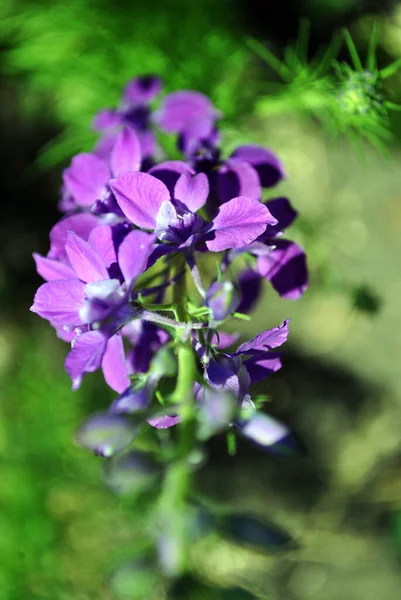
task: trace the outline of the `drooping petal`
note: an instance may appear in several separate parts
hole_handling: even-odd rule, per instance
[[[287,340],[288,334],[288,326],[289,320],[287,319],[280,324],[279,326],[261,333],[248,342],[246,342],[239,347],[236,354],[253,354],[257,352],[264,352],[282,345]]]
[[[48,258],[57,259],[66,259],[67,255],[65,251],[65,246],[67,239],[67,235],[68,231],[73,231],[80,237],[86,241],[89,237],[90,233],[99,223],[97,219],[94,215],[86,213],[79,213],[61,219],[50,231],[50,250],[48,254]]]
[[[150,102],[161,92],[162,86],[162,82],[159,77],[152,75],[147,75],[145,76],[141,76],[130,81],[128,83],[125,88],[123,96],[124,102],[134,104],[146,104]]]
[[[245,360],[243,364],[246,368],[252,383],[265,379],[273,373],[277,371],[282,367],[281,356],[279,353],[271,352],[266,353],[256,354]]]
[[[107,384],[114,390],[119,393],[121,393],[129,386],[130,382],[127,363],[125,356],[122,338],[120,334],[115,334],[107,342],[106,350],[105,350],[102,361],[102,370]]]
[[[101,365],[102,359],[106,348],[107,340],[101,332],[97,331],[89,331],[78,336],[74,342],[71,350],[67,356],[65,362],[65,368],[72,381],[72,387],[74,391],[79,388],[84,374],[96,371]]]
[[[225,280],[223,281],[215,281],[207,290],[205,296],[205,306],[209,307],[215,321],[223,321],[236,311],[240,301],[240,298],[238,290],[230,280]]]
[[[41,285],[37,291],[34,298],[34,302],[30,310],[38,314],[43,318],[60,325],[68,324],[76,326],[81,324],[81,320],[79,315],[79,311],[85,299],[84,284],[76,279],[71,280],[57,280],[48,282]]]
[[[219,349],[225,349],[229,347],[235,343],[239,339],[240,335],[238,334],[233,334],[223,331],[219,331],[218,335],[215,333],[212,338],[211,344],[216,346]]]
[[[77,432],[75,437],[77,442],[85,448],[91,450],[104,457],[108,458],[119,452],[128,446],[134,439],[138,431],[138,425],[133,424],[131,420],[123,415],[104,413],[91,416],[80,428]]]
[[[163,201],[168,200],[170,196],[167,188],[161,181],[149,174],[140,172],[121,173],[117,178],[110,181],[110,186],[123,213],[138,227],[151,230],[155,228],[157,214]]]
[[[256,411],[251,418],[240,425],[241,433],[252,441],[263,447],[270,447],[280,442],[290,434],[290,430],[286,425],[266,414]]]
[[[106,267],[97,252],[85,241],[73,232],[69,231],[67,235],[66,251],[71,264],[78,278],[87,283],[108,279],[109,277]]]
[[[156,417],[148,419],[148,423],[152,426],[158,429],[166,429],[176,425],[176,424],[180,422],[180,417],[178,416],[167,416],[169,415],[165,416]]]
[[[149,170],[149,174],[150,174],[159,179],[165,184],[169,191],[171,197],[174,197],[174,188],[180,176],[184,173],[195,174],[195,172],[186,162],[177,160],[163,162],[156,165]]]
[[[50,259],[42,256],[34,252],[33,257],[35,261],[37,271],[40,276],[47,281],[73,279],[75,278],[75,274],[71,267],[63,262],[55,260]]]
[[[293,300],[298,298],[306,291],[308,284],[308,274],[306,258],[305,254],[302,248],[293,242],[282,239],[274,240],[275,247],[268,256],[262,256],[258,258],[257,267],[261,276],[269,280],[281,297]]]
[[[64,171],[63,176],[64,183],[67,189],[72,195],[76,203],[81,206],[91,206],[94,202],[102,197],[105,191],[105,186],[110,176],[109,169],[107,163],[93,154],[85,153],[76,155],[72,160],[71,166]]]
[[[122,413],[129,414],[144,410],[148,407],[151,397],[152,389],[146,385],[142,388],[135,391],[129,386],[116,400],[114,400],[109,409],[109,412],[114,413]]]
[[[124,239],[119,248],[118,255],[118,262],[125,281],[130,285],[146,268],[148,259],[151,253],[153,243],[155,239],[153,235],[141,231],[135,230],[129,233]]]
[[[194,121],[204,118],[208,116],[219,119],[220,113],[213,105],[208,97],[199,92],[183,90],[182,91],[174,92],[166,96],[163,101],[161,108],[154,115],[155,120],[161,128],[170,133],[179,133],[184,131],[187,125]]]
[[[264,204],[245,196],[235,198],[222,205],[213,221],[211,230],[214,234],[214,238],[206,242],[208,249],[217,252],[225,250],[229,248],[240,248],[252,242],[265,231],[267,225],[277,223]]]
[[[203,173],[200,173],[194,176],[188,173],[183,173],[178,180],[174,189],[174,198],[182,202],[190,211],[195,213],[198,210],[205,204],[209,194],[209,184],[207,176]]]
[[[247,162],[236,159],[227,159],[217,172],[215,180],[217,196],[221,204],[228,202],[232,198],[239,196],[246,196],[256,200],[260,200],[262,195],[262,189],[257,171]]]
[[[134,129],[128,126],[125,126],[119,133],[111,152],[110,163],[112,174],[115,177],[125,172],[135,171],[139,171],[141,164],[141,149],[138,137]]]
[[[274,226],[269,226],[263,236],[273,237],[291,225],[298,215],[297,211],[292,206],[288,199],[284,197],[280,197],[269,200],[266,205],[271,213],[277,220],[277,224]]]
[[[120,453],[115,457],[105,463],[104,469],[105,475],[105,482],[116,494],[123,495],[134,495],[143,492],[153,485],[160,472],[160,467],[150,454],[135,450],[129,450],[128,452]]]
[[[246,161],[254,167],[258,173],[262,187],[266,188],[274,186],[285,177],[285,172],[281,163],[276,154],[270,150],[257,145],[245,145],[239,147],[232,153],[231,157]]]

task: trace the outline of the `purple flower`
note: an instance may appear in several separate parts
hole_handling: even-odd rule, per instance
[[[208,224],[195,214],[206,202],[209,191],[208,179],[203,173],[193,176],[189,173],[182,173],[174,186],[174,197],[171,197],[169,191],[162,181],[149,174],[143,173],[125,173],[110,181],[111,188],[123,213],[137,227],[154,231],[160,241],[165,243],[165,251],[192,248],[197,244],[206,243],[206,247],[213,252],[219,252],[231,248],[240,248],[254,240],[266,230],[267,225],[275,225],[276,221],[265,206],[259,202],[247,197],[236,197],[222,205],[212,222]]]
[[[130,232],[119,246],[117,254],[114,244],[112,227],[102,224],[92,230],[87,241],[70,231],[67,235],[65,250],[69,265],[64,265],[69,278],[61,279],[58,274],[38,289],[31,310],[49,321],[55,326],[76,332],[76,336],[72,341],[72,348],[66,360],[66,369],[73,381],[74,390],[79,387],[84,373],[96,371],[101,365],[108,384],[117,391],[123,391],[129,383],[127,366],[121,337],[118,331],[127,321],[139,316],[129,301],[133,282],[146,268],[147,260],[152,248],[153,236],[139,231]],[[54,264],[60,266],[59,262],[48,259],[41,259]],[[50,274],[49,267],[46,275]]]
[[[137,135],[131,127],[124,126],[115,138],[107,160],[90,153],[77,154],[72,160],[71,166],[66,169],[63,174],[64,187],[63,194],[68,196],[70,200],[64,207],[69,208],[72,202],[80,208],[88,208],[93,206],[96,201],[107,202],[110,194],[108,184],[109,179],[125,172],[138,171],[141,165],[141,152],[140,143]]]

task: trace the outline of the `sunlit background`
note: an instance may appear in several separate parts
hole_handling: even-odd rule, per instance
[[[263,391],[271,395],[270,411],[290,424],[304,446],[304,455],[288,458],[269,456],[243,442],[234,458],[227,455],[224,439],[210,443],[208,465],[199,472],[197,486],[206,497],[280,523],[298,540],[298,549],[285,553],[256,553],[213,536],[193,545],[193,563],[200,578],[225,586],[242,585],[264,600],[393,600],[401,588],[401,133],[401,112],[390,112],[386,136],[356,132],[336,136],[324,118],[318,89],[308,87],[308,79],[285,84],[261,56],[256,41],[282,60],[297,43],[308,60],[327,48],[334,33],[348,26],[362,59],[367,55],[374,22],[378,23],[377,63],[382,69],[401,57],[401,4],[395,1],[330,0],[286,0],[276,3],[247,0],[135,2],[127,0],[6,0],[0,7],[1,198],[0,335],[0,600],[110,600],[116,597],[109,571],[145,537],[140,506],[120,502],[100,482],[100,461],[72,445],[73,432],[89,411],[106,406],[113,396],[96,375],[89,375],[79,391],[72,393],[63,365],[66,347],[29,308],[38,280],[31,255],[33,251],[48,252],[48,231],[58,217],[57,206],[61,172],[75,152],[88,150],[95,139],[89,125],[96,110],[117,104],[123,83],[137,74],[156,73],[163,78],[167,92],[184,87],[205,92],[225,114],[222,128],[228,148],[246,140],[273,148],[283,160],[289,178],[273,193],[288,196],[301,215],[290,236],[306,248],[312,276],[309,291],[296,303],[280,300],[268,286],[251,323],[241,323],[240,332],[255,333],[291,316],[290,342],[285,347],[284,368],[268,381]],[[401,102],[401,73],[396,73],[387,80],[385,92],[393,103]],[[310,24],[309,49],[299,41],[305,16]],[[191,589],[181,597],[208,600],[207,592],[191,597]],[[346,49],[342,48],[338,60],[351,61]]]

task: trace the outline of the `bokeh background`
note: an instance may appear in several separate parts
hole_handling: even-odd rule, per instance
[[[265,600],[393,600],[401,588],[401,273],[401,118],[395,111],[391,116],[385,154],[363,139],[358,153],[345,136],[334,141],[311,109],[275,99],[277,76],[246,43],[250,36],[266,44],[278,57],[296,40],[301,17],[308,17],[311,26],[310,55],[327,46],[334,31],[349,26],[361,56],[366,53],[373,22],[379,22],[378,62],[381,67],[401,57],[401,3],[389,0],[283,0],[279,3],[250,0],[187,1],[101,0],[3,0],[0,10],[1,193],[0,332],[0,599],[4,600],[112,600],[107,573],[144,537],[140,508],[119,502],[100,482],[100,462],[72,444],[74,430],[88,412],[107,405],[112,397],[96,375],[88,376],[81,389],[73,394],[62,366],[67,347],[56,339],[47,324],[28,312],[38,280],[31,251],[48,252],[48,232],[56,220],[61,171],[75,152],[87,150],[94,139],[89,126],[93,114],[102,107],[116,105],[123,84],[132,76],[153,72],[163,76],[167,91],[187,87],[207,93],[224,113],[223,130],[228,147],[245,140],[273,147],[284,161],[289,177],[275,193],[288,194],[301,216],[290,233],[307,249],[312,276],[310,289],[299,302],[282,301],[267,286],[252,322],[240,328],[250,334],[291,317],[291,333],[282,371],[271,378],[263,391],[271,395],[270,411],[291,424],[306,450],[302,456],[287,458],[266,455],[244,443],[239,445],[237,457],[228,457],[223,439],[210,443],[208,465],[199,472],[197,486],[211,500],[249,511],[285,526],[300,543],[297,551],[260,555],[212,536],[193,546],[193,563],[200,576],[223,585],[240,584]],[[390,81],[395,101],[401,100],[401,75],[395,75]],[[350,60],[344,49],[339,59]]]

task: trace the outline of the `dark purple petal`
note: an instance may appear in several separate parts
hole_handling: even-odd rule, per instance
[[[186,162],[175,160],[171,161],[165,161],[153,167],[148,172],[164,183],[168,189],[171,197],[174,198],[174,188],[180,176],[184,173],[195,174],[195,172]]]
[[[258,257],[257,268],[260,275],[271,282],[275,290],[284,298],[293,300],[298,298],[306,291],[308,284],[308,273],[305,253],[300,246],[287,240],[282,239],[278,239],[273,241],[276,247],[272,249],[269,256]]]
[[[124,90],[123,99],[125,103],[140,104],[146,104],[150,102],[161,92],[162,86],[162,82],[159,77],[152,75],[144,75],[146,76],[141,76],[129,81]]]
[[[221,331],[220,330],[218,335],[215,333],[212,338],[212,345],[215,345],[219,349],[224,349],[229,347],[235,343],[239,339],[240,335],[238,334],[233,334]]]
[[[64,325],[65,324],[76,326],[82,323],[79,313],[85,298],[84,284],[76,279],[72,280],[57,280],[48,282],[40,286],[35,295],[33,304],[30,310],[38,314],[42,317],[56,324]]]
[[[208,382],[212,388],[218,391],[224,391],[232,393],[237,397],[240,391],[240,384],[237,372],[237,366],[233,360],[221,358],[219,361],[213,358],[211,358],[206,370],[206,374]]]
[[[110,181],[110,186],[123,213],[138,227],[151,230],[155,228],[157,214],[163,201],[168,200],[170,196],[167,187],[158,179],[146,173],[136,172],[120,174],[119,177]]]
[[[212,251],[219,252],[231,248],[240,248],[252,242],[265,231],[267,224],[276,224],[276,220],[262,203],[244,196],[242,197],[234,198],[220,207],[218,212],[212,223],[213,239],[206,242],[208,249]]]
[[[134,130],[131,127],[125,126],[119,133],[111,152],[110,163],[112,174],[115,177],[125,172],[135,171],[139,171],[141,164],[141,149],[138,137]]]
[[[273,348],[280,346],[287,341],[288,333],[288,326],[289,320],[287,319],[281,323],[278,327],[265,331],[259,334],[251,340],[241,345],[237,350],[236,354],[253,354],[257,352],[265,352]]]
[[[161,107],[155,114],[155,120],[161,128],[170,133],[178,133],[183,132],[188,125],[195,121],[209,116],[216,119],[220,117],[220,112],[215,108],[209,98],[201,93],[193,91],[183,90],[182,91],[174,92],[165,97]]]
[[[122,338],[120,334],[115,334],[107,342],[106,349],[102,361],[102,370],[106,383],[114,390],[119,393],[121,393],[129,386],[130,382],[128,374],[128,366],[125,356]]]
[[[107,270],[102,260],[95,250],[85,241],[73,232],[69,231],[67,235],[66,251],[71,264],[78,278],[86,283],[93,282],[100,280],[105,280],[109,278]]]
[[[93,229],[89,236],[88,243],[90,245],[100,258],[102,262],[107,269],[114,263],[117,261],[116,251],[115,250],[113,230],[109,225],[100,225]]]
[[[34,252],[33,256],[36,264],[36,268],[38,273],[41,277],[47,281],[60,280],[75,279],[75,274],[71,267],[63,262],[50,259],[42,256]]]
[[[107,340],[101,332],[97,331],[89,331],[78,336],[74,342],[71,350],[67,356],[65,362],[65,368],[72,381],[72,387],[74,391],[79,388],[81,384],[84,373],[93,372],[100,368],[104,353],[106,349]]]
[[[174,198],[180,201],[191,211],[195,213],[198,210],[206,203],[209,193],[209,184],[207,176],[203,173],[200,173],[194,176],[188,173],[183,173],[178,180],[174,189]]]
[[[284,197],[280,197],[267,201],[266,205],[270,212],[278,221],[275,226],[269,226],[263,236],[263,238],[268,237],[273,237],[291,225],[298,215],[297,211],[292,207],[288,199]]]
[[[255,412],[250,419],[241,423],[240,428],[242,435],[243,435],[252,441],[263,447],[270,447],[280,442],[290,434],[289,428],[284,424],[271,417],[270,416],[260,412]]]
[[[256,145],[245,145],[237,148],[232,154],[232,158],[236,158],[247,162],[253,166],[258,173],[262,187],[266,188],[274,186],[285,177],[285,173],[282,164],[275,153],[263,147]]]
[[[86,153],[76,155],[72,160],[71,166],[64,171],[63,176],[63,180],[66,188],[72,195],[76,203],[81,206],[90,206],[97,200],[102,198],[106,190],[105,186],[110,176],[108,165],[103,160],[92,154]]]
[[[252,383],[265,379],[273,373],[279,370],[282,366],[281,359],[281,355],[273,352],[256,354],[247,359],[243,363],[247,370]]]
[[[237,312],[242,313],[248,313],[253,309],[259,298],[261,291],[261,283],[262,279],[260,275],[251,269],[246,269],[239,274],[238,284],[240,293],[241,301],[237,309]]]
[[[217,195],[220,203],[222,204],[237,196],[246,196],[256,200],[260,200],[262,195],[262,188],[260,183],[258,174],[254,168],[246,162],[235,159],[230,159],[225,161],[216,174],[215,182]]]
[[[122,415],[105,413],[91,416],[80,428],[77,432],[75,437],[78,444],[104,457],[108,458],[126,448],[134,439],[138,431],[138,427],[131,422],[130,419]]]
[[[147,262],[152,250],[152,246],[155,239],[153,235],[140,231],[134,230],[127,235],[119,247],[118,256],[118,260],[124,279],[127,284],[131,284],[146,268]]]
[[[50,231],[50,250],[48,254],[48,258],[57,259],[67,259],[67,255],[65,251],[65,246],[67,239],[67,235],[68,231],[73,231],[80,237],[86,241],[89,237],[90,233],[94,227],[100,225],[96,217],[90,214],[84,213],[80,213],[74,215],[68,216],[60,220]]]

